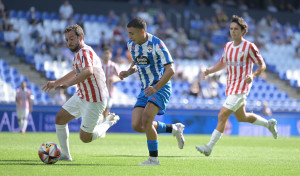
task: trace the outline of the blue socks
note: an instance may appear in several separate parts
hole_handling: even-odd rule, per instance
[[[158,140],[147,140],[147,143],[149,152],[149,156],[152,157],[158,157],[158,142],[159,144]]]
[[[166,124],[162,122],[157,121],[158,125],[157,130],[158,135],[160,133],[166,133]]]

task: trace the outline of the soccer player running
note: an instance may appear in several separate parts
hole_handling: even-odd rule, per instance
[[[111,48],[107,47],[105,47],[103,48],[102,57],[103,68],[106,78],[106,85],[108,89],[109,95],[109,96],[107,99],[107,105],[104,112],[103,111],[104,120],[109,114],[111,106],[112,108],[113,102],[113,97],[114,83],[118,82],[120,81],[118,67],[116,63],[112,61],[111,60],[112,56],[112,52]],[[106,134],[105,132],[101,137],[105,137],[105,133]]]
[[[165,44],[158,38],[146,32],[146,22],[141,18],[133,18],[127,25],[127,29],[129,36],[128,49],[132,56],[133,62],[128,70],[120,72],[119,76],[122,80],[132,74],[138,71],[141,83],[141,91],[137,98],[132,115],[132,128],[137,132],[146,132],[147,142],[149,153],[149,159],[138,165],[159,165],[158,154],[158,137],[157,133],[171,133],[177,138],[178,146],[181,150],[185,143],[183,133],[184,125],[180,123],[172,124],[167,124],[157,121],[153,121],[156,115],[160,115],[164,114],[170,97],[172,88],[170,80],[174,73],[173,62],[172,58]]]
[[[43,88],[44,91],[49,91],[53,89],[61,88],[65,89],[77,83],[77,91],[62,107],[56,116],[55,122],[56,124],[56,132],[62,150],[62,154],[60,160],[72,161],[69,148],[69,133],[68,124],[72,119],[82,117],[82,120],[80,128],[80,138],[84,143],[88,143],[98,138],[120,119],[118,115],[111,114],[105,122],[101,123],[103,120],[103,113],[106,107],[106,100],[108,96],[108,91],[105,82],[105,75],[103,71],[101,61],[92,48],[84,43],[84,34],[83,30],[79,25],[75,24],[66,28],[64,32],[68,48],[75,53],[73,60],[73,70],[61,78],[55,81],[48,81]]]
[[[22,81],[24,82],[21,82],[21,88],[16,90],[16,100],[17,110],[17,114],[20,130],[21,133],[24,134],[26,133],[27,126],[29,113],[33,112],[32,111],[32,103],[33,105],[31,98],[31,92],[30,90],[26,88],[26,82]]]
[[[248,24],[240,17],[233,15],[231,20],[230,29],[230,34],[233,40],[234,41],[226,43],[221,60],[213,67],[202,73],[203,80],[208,75],[223,69],[227,66],[227,87],[226,92],[227,98],[218,115],[218,123],[216,128],[213,132],[209,143],[203,146],[196,146],[197,150],[207,156],[209,156],[214,146],[220,138],[226,126],[227,120],[233,112],[239,122],[248,122],[257,125],[263,126],[269,129],[275,139],[277,138],[277,131],[276,127],[277,121],[274,119],[267,120],[256,114],[252,113],[248,113],[245,111],[246,99],[252,85],[253,79],[259,76],[266,68],[265,63],[257,47],[252,43],[244,39],[243,36],[248,32]],[[252,73],[253,63],[257,64],[259,67]]]

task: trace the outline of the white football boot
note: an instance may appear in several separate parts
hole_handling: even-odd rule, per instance
[[[181,149],[183,149],[185,141],[183,134],[184,127],[185,127],[184,125],[180,123],[175,123],[177,124],[172,124],[172,132],[173,136],[175,136],[177,140],[178,144],[178,147]]]
[[[149,159],[144,162],[143,162],[137,165],[160,165],[159,161],[158,160],[156,161],[152,160],[149,156]]]
[[[112,125],[116,125],[114,124],[118,123],[116,122],[120,120],[120,117],[114,113],[108,113],[110,114],[106,117],[106,121],[108,121],[112,122]]]
[[[66,161],[72,161],[72,157],[70,156],[66,156],[62,155],[59,159],[59,160]]]
[[[202,146],[195,145],[197,146],[195,146],[198,151],[206,156],[209,156],[211,153],[212,149],[208,146],[206,144]]]
[[[271,119],[269,120],[268,121],[268,127],[269,131],[273,134],[274,139],[277,139],[278,131],[277,133],[276,123],[277,125],[277,120],[275,119]]]

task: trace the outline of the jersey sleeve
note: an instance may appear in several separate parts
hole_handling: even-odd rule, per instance
[[[252,62],[257,64],[261,64],[261,63],[263,59],[258,49],[255,44],[251,43],[249,49],[249,55]]]
[[[163,42],[164,41],[159,40],[159,42],[155,45],[156,51],[156,52],[159,56],[163,65],[170,64],[168,63],[173,63],[173,60],[171,55],[170,54],[168,49]]]
[[[92,66],[94,65],[93,60],[93,56],[92,52],[87,49],[81,49],[81,51],[79,53],[81,60],[82,64],[82,68],[83,68],[87,67]]]
[[[220,60],[220,62],[225,63],[226,63],[226,48],[228,45],[228,43],[226,43],[224,47],[222,56]]]

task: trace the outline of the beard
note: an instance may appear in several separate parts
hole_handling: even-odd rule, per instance
[[[78,42],[73,49],[69,47],[69,49],[73,52],[77,52],[80,48],[80,43]]]

